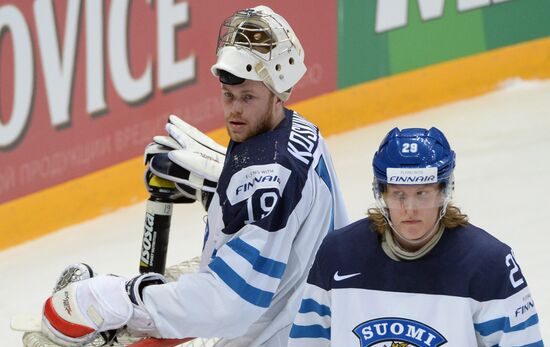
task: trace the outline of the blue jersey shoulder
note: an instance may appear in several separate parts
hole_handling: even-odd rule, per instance
[[[434,262],[440,259],[450,259],[446,262],[455,262],[448,265],[449,270],[456,272],[455,276],[448,276],[459,280],[460,276],[456,274],[463,274],[463,279],[468,281],[469,287],[467,291],[464,285],[460,286],[457,295],[468,296],[480,301],[506,298],[527,286],[526,282],[509,246],[482,229],[470,224],[465,226],[447,230],[437,246],[433,251],[432,257]]]
[[[465,226],[446,230],[437,245],[426,255],[420,259],[412,261],[396,261],[387,256],[382,249],[379,235],[373,231],[370,220],[365,218],[328,235],[323,242],[317,256],[316,263],[308,281],[327,290],[334,288],[361,288],[377,290],[469,297],[481,301],[505,298],[525,287],[526,283],[509,247],[481,229],[469,224]],[[334,276],[338,271],[338,275],[362,273],[346,281],[335,281]]]
[[[225,227],[223,233],[232,234],[239,230],[246,224],[254,223],[269,231],[277,231],[286,225],[289,216],[300,199],[313,159],[313,154],[318,146],[319,140],[319,131],[314,125],[289,109],[285,109],[285,117],[276,128],[253,137],[241,143],[230,142],[221,176],[219,180],[217,190],[220,200]]]
[[[371,251],[370,248],[376,248],[375,245],[379,244],[378,236],[375,232],[371,230],[371,224],[369,219],[365,218],[352,223],[340,229],[330,232],[324,239],[318,251],[312,268],[308,277],[308,283],[313,284],[328,291],[334,287],[333,275],[337,273],[342,274],[350,274],[362,272],[365,264],[361,263],[361,259],[364,251]],[[356,281],[346,281],[346,285],[351,285]]]

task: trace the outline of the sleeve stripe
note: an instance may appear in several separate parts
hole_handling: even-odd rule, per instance
[[[492,320],[482,323],[474,324],[475,330],[482,336],[487,336],[499,331],[506,333],[523,330],[533,325],[537,325],[539,321],[537,313],[528,318],[527,320],[512,327],[510,324],[510,321],[508,317],[504,317]]]
[[[260,255],[260,251],[244,241],[240,238],[237,238],[227,243],[230,248],[250,263],[256,271],[274,278],[281,279],[284,273],[286,266],[286,264]]]
[[[274,293],[262,290],[250,285],[240,276],[224,261],[221,258],[217,257],[207,266],[213,271],[236,293],[243,299],[252,304],[266,309],[270,304],[273,297]]]
[[[314,312],[318,314],[320,316],[331,316],[331,311],[329,307],[321,304],[312,299],[303,299],[300,306],[299,313],[305,313]]]
[[[293,324],[290,333],[290,338],[324,338],[330,341],[331,332],[330,328],[324,328],[320,325],[314,325],[304,326]]]
[[[323,157],[321,156],[319,160],[318,164],[315,170],[317,173],[325,183],[327,186],[330,192],[332,193],[332,184],[330,176]]]
[[[541,340],[539,341],[538,341],[534,343],[529,344],[521,346],[522,347],[544,347],[544,344],[542,340]]]
[[[327,186],[330,192],[330,193],[332,197],[333,192],[332,183],[330,176],[330,174],[326,166],[323,156],[321,156],[319,160],[318,164],[315,170],[319,176],[324,182]],[[329,228],[328,232],[330,232],[334,230],[334,206],[332,206],[331,211],[331,219]]]

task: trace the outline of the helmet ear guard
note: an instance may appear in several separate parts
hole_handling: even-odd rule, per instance
[[[220,81],[224,84],[219,71],[225,71],[242,79],[261,81],[277,96],[284,101],[288,100],[292,88],[302,77],[306,71],[304,60],[304,52],[300,43],[293,30],[284,18],[265,6],[258,6],[252,8],[239,11],[224,21],[220,28],[218,39],[217,54],[218,58],[216,63],[212,66],[211,71],[214,75],[220,77]]]

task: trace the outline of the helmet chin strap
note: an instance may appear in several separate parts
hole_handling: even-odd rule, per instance
[[[390,257],[394,257],[411,260],[420,258],[431,250],[440,238],[443,232],[444,228],[440,223],[446,212],[447,207],[451,200],[454,183],[451,175],[450,183],[444,188],[443,194],[444,198],[440,209],[438,218],[428,232],[418,239],[410,239],[398,231],[392,222],[389,216],[389,211],[378,188],[376,178],[374,182],[373,189],[375,197],[375,201],[378,210],[383,216],[389,227],[385,233],[385,239],[382,243],[382,247]]]
[[[385,253],[391,258],[395,260],[413,260],[421,258],[425,255],[436,245],[443,233],[445,227],[436,224],[437,228],[433,228],[434,232],[432,234],[430,239],[423,245],[419,248],[413,251],[410,251],[403,248],[394,238],[397,234],[393,232],[390,228],[387,228],[384,234],[382,243],[382,247]]]
[[[394,232],[398,239],[398,242],[401,241],[406,244],[401,245],[414,247],[421,246],[428,240],[436,233],[438,229],[439,223],[445,214],[447,206],[450,200],[446,198],[443,203],[443,205],[439,211],[439,215],[436,221],[430,231],[420,238],[416,239],[409,239],[397,231],[392,222],[390,221],[389,216],[384,215],[389,224],[391,228]]]
[[[410,239],[406,237],[398,231],[391,222],[389,224],[393,234],[395,240],[402,248],[409,249],[413,249],[415,250],[422,247],[424,245],[435,235],[438,230],[439,222],[440,220],[438,219],[430,230],[425,234],[421,237],[416,239]]]
[[[385,245],[383,242],[383,247],[387,253],[388,251],[398,258],[408,260],[418,259],[428,253],[435,245],[442,235],[444,227],[439,223],[445,214],[446,209],[450,199],[445,199],[444,203],[439,212],[439,216],[430,230],[423,236],[417,239],[410,239],[406,237],[397,230],[390,219],[386,208],[381,209],[382,213],[390,227],[385,234]]]

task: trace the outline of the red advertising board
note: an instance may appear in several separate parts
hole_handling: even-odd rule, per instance
[[[210,74],[210,67],[215,61],[216,40],[220,23],[237,9],[259,5],[255,1],[167,0],[55,1],[51,0],[19,1],[0,1],[0,204],[140,155],[153,135],[162,133],[168,115],[174,113],[206,132],[223,126],[221,106],[219,102],[219,82]],[[262,2],[288,19],[304,47],[308,73],[295,89],[290,101],[294,102],[336,90],[336,67],[337,5],[335,0],[327,1],[302,0],[298,1],[266,1]]]

